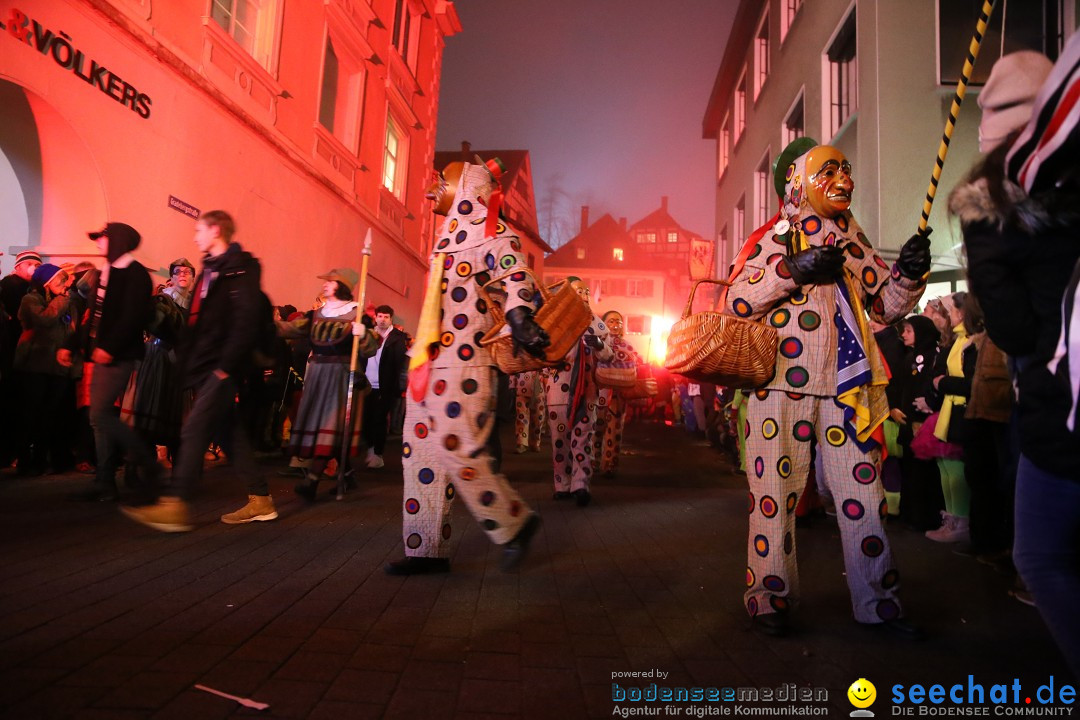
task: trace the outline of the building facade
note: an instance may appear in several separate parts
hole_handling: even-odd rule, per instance
[[[890,259],[917,228],[942,132],[982,3],[965,0],[913,0],[902,2],[878,2],[871,0],[741,0],[703,121],[703,137],[716,140],[716,214],[718,267],[727,268],[751,232],[772,217],[779,207],[771,177],[771,163],[792,139],[805,135],[840,148],[851,161],[855,180],[852,213],[883,256]],[[960,280],[959,229],[947,218],[946,195],[979,158],[977,92],[999,55],[1022,49],[1037,49],[1054,58],[1077,25],[1077,0],[1031,0],[1022,10],[996,8],[983,42],[974,77],[959,115],[931,216],[934,266],[929,294],[954,288]]]
[[[453,3],[446,0],[87,0],[1,0],[0,9],[0,210],[6,219],[4,270],[9,271],[13,253],[31,246],[55,261],[79,260],[97,252],[85,233],[111,220],[133,224],[145,238],[136,255],[150,268],[161,268],[180,255],[198,261],[192,238],[194,217],[211,209],[225,209],[237,219],[237,240],[263,261],[263,285],[274,302],[306,307],[320,288],[316,276],[335,266],[360,266],[362,241],[370,229],[373,239],[367,299],[394,305],[406,326],[417,320],[434,220],[424,194],[433,161],[441,61],[445,38],[462,30]]]

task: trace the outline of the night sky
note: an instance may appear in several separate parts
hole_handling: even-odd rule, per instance
[[[581,205],[589,205],[592,221],[607,212],[633,223],[659,206],[661,195],[669,195],[669,211],[681,225],[708,238],[714,238],[715,142],[702,139],[702,120],[738,0],[455,0],[464,31],[448,39],[444,57],[437,137],[438,150],[456,150],[465,139],[476,149],[526,149],[531,155],[541,234],[554,247],[578,232]]]

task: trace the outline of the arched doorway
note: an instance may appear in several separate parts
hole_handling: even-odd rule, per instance
[[[108,215],[105,195],[97,165],[74,126],[40,95],[11,81],[0,79],[0,217],[4,218],[5,233],[0,243],[4,273],[10,272],[16,252],[33,247],[55,262],[75,261],[97,254],[96,246],[85,236],[87,231],[102,226]]]

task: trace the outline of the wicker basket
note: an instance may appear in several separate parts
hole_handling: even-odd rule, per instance
[[[668,340],[665,366],[669,371],[699,382],[705,382],[733,388],[748,389],[760,387],[772,379],[775,371],[778,339],[775,329],[762,323],[715,311],[707,311],[691,314],[693,299],[698,286],[703,282],[726,285],[731,283],[721,280],[702,280],[695,282],[681,319],[672,327]]]
[[[636,379],[630,387],[619,390],[619,394],[624,398],[628,400],[639,399],[646,399],[658,395],[658,386],[657,381],[653,378],[649,377]]]
[[[480,345],[489,349],[499,369],[509,375],[558,365],[585,331],[592,319],[592,313],[588,305],[578,295],[569,282],[561,281],[548,288],[542,285],[531,270],[524,268],[516,268],[482,285],[480,291],[495,318],[495,324],[479,341]],[[515,354],[511,335],[506,323],[502,305],[491,298],[487,291],[487,287],[518,272],[525,272],[532,278],[543,299],[543,304],[532,319],[548,333],[550,341],[543,358],[537,358],[522,350]]]
[[[626,367],[598,366],[594,372],[597,383],[604,387],[611,388],[632,388],[637,378],[637,372],[635,367]]]

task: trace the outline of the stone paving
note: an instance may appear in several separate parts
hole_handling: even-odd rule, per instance
[[[888,530],[901,568],[907,612],[931,633],[925,642],[909,643],[852,623],[835,524],[824,519],[798,533],[803,595],[795,637],[767,640],[752,631],[741,605],[746,529],[746,483],[719,453],[679,428],[651,424],[628,427],[627,455],[617,480],[598,480],[589,508],[552,500],[546,454],[506,455],[504,470],[545,521],[527,560],[516,574],[498,571],[498,554],[458,502],[450,574],[407,578],[387,577],[380,567],[400,555],[400,460],[389,450],[385,469],[364,473],[360,488],[338,503],[325,494],[312,506],[295,497],[278,458],[264,465],[281,517],[275,522],[226,527],[216,519],[241,504],[243,491],[224,464],[207,470],[197,505],[197,531],[175,535],[153,532],[122,517],[115,506],[67,499],[88,485],[87,476],[67,475],[20,479],[5,470],[0,486],[0,716],[14,718],[220,718],[255,715],[278,718],[609,718],[621,705],[612,701],[612,685],[685,687],[826,688],[828,715],[845,718],[852,709],[844,694],[852,681],[865,676],[878,686],[877,716],[888,715],[892,685],[966,682],[969,674],[987,687],[1019,678],[1029,693],[1053,675],[1057,684],[1073,681],[1035,609],[1007,597],[1008,577],[894,524]],[[270,704],[262,713],[192,688],[198,684]],[[615,678],[614,673],[658,671],[667,678]]]

